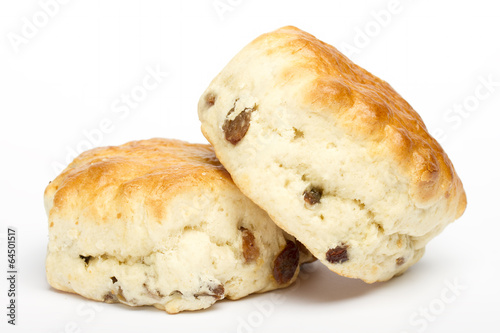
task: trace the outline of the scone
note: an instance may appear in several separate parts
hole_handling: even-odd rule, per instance
[[[119,302],[133,306],[152,305],[169,313],[207,308],[222,298],[237,299],[251,294],[288,286],[296,279],[300,264],[312,258],[306,249],[275,225],[268,215],[240,192],[215,156],[211,146],[164,139],[152,139],[127,143],[120,146],[93,149],[80,155],[45,189],[45,206],[49,222],[49,239],[46,267],[48,283],[57,289],[78,294],[97,301]]]
[[[466,197],[460,180],[443,148],[429,134],[420,116],[389,84],[356,65],[333,47],[294,27],[286,27],[260,36],[238,53],[212,82],[200,99],[198,111],[205,137],[212,143],[217,156],[241,191],[266,211],[277,224],[300,241],[328,268],[343,276],[362,279],[367,282],[383,281],[402,273],[422,257],[425,245],[447,225],[462,215],[466,206]]]

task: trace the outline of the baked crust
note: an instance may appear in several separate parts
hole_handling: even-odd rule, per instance
[[[389,84],[355,64],[334,47],[293,26],[287,26],[270,33],[263,34],[248,45],[245,49],[262,50],[259,55],[271,59],[275,59],[285,55],[288,62],[281,69],[281,76],[276,80],[280,86],[300,86],[300,91],[294,90],[294,97],[311,112],[322,113],[336,125],[344,128],[345,132],[358,140],[372,143],[372,153],[393,160],[401,173],[409,178],[410,186],[410,193],[416,205],[423,208],[431,206],[446,196],[450,213],[455,219],[463,215],[467,202],[462,183],[451,162],[439,143],[430,135],[421,117]]]
[[[90,150],[83,153],[79,156],[53,181],[48,185],[45,191],[46,212],[54,209],[60,213],[67,209],[69,214],[76,209],[82,209],[86,207],[91,210],[102,208],[101,212],[94,211],[95,217],[85,221],[89,223],[107,223],[106,215],[110,215],[106,210],[109,206],[94,206],[106,192],[105,187],[119,187],[114,201],[127,203],[127,198],[132,193],[138,197],[142,195],[145,199],[145,209],[154,213],[155,218],[161,221],[165,208],[164,202],[175,196],[189,187],[204,186],[225,186],[232,181],[230,176],[217,159],[211,146],[207,145],[187,143],[179,140],[154,138],[154,139],[130,142],[120,146],[103,147]],[[124,221],[128,210],[126,206],[121,210]]]

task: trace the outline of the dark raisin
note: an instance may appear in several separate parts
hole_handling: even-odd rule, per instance
[[[216,96],[212,93],[208,93],[205,97],[205,101],[208,106],[210,107],[214,105],[215,104]]]
[[[303,195],[304,197],[305,202],[306,202],[311,205],[313,205],[319,203],[321,199],[323,191],[321,188],[314,187],[309,190],[304,191]]]
[[[286,246],[276,258],[274,261],[273,275],[275,280],[280,284],[285,284],[289,282],[293,277],[299,264],[299,248],[293,241],[287,240]]]
[[[215,286],[209,286],[209,290],[214,294],[210,296],[214,296],[217,299],[221,299],[224,295],[225,290],[223,285],[221,284],[219,284],[214,287]]]
[[[226,119],[224,123],[222,128],[225,134],[225,139],[231,143],[231,144],[236,145],[246,134],[250,126],[251,112],[255,110],[252,108],[246,108],[232,120]],[[234,106],[229,112],[227,116],[228,118],[234,111]]]
[[[83,261],[84,259],[85,265],[86,266],[88,266],[89,263],[92,258],[92,256],[87,256],[79,255],[79,256]]]
[[[213,297],[217,300],[219,300],[223,298],[225,290],[222,284],[219,284],[215,286],[209,286],[208,288],[210,291],[210,293],[205,293],[207,292],[201,293],[197,293],[193,295],[194,297],[198,299],[201,296],[209,296]]]
[[[396,259],[396,264],[399,266],[403,265],[405,262],[406,261],[404,257],[400,257]]]
[[[115,276],[111,277],[111,279],[113,284],[117,282],[117,280]]]
[[[329,249],[326,253],[326,260],[331,263],[342,263],[349,260],[347,249],[348,248],[346,245],[342,244],[332,249]]]
[[[297,241],[296,242],[297,247],[298,245],[299,251],[299,252],[307,255],[308,253],[309,255],[309,251],[301,242]]]
[[[255,261],[259,256],[260,252],[255,241],[255,238],[252,232],[247,229],[243,227],[239,228],[242,232],[242,250],[245,261],[245,263],[249,263]]]

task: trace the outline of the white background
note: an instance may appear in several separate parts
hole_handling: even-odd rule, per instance
[[[173,332],[300,332],[500,332],[499,250],[500,216],[498,211],[500,120],[500,9],[497,1],[441,1],[421,0],[403,1],[391,15],[376,19],[374,14],[390,8],[389,1],[289,1],[238,0],[172,1],[159,0],[125,1],[71,0],[52,8],[52,16],[45,15],[39,1],[2,1],[0,5],[0,134],[1,141],[0,186],[1,213],[0,218],[0,313],[2,332],[88,332],[96,331],[127,332],[147,330]],[[171,315],[150,307],[135,308],[87,301],[79,296],[58,292],[50,288],[45,279],[44,260],[47,241],[47,223],[42,201],[44,188],[57,174],[57,166],[65,165],[75,151],[98,145],[114,145],[137,139],[156,137],[178,138],[194,142],[205,142],[199,130],[196,108],[198,99],[211,80],[236,52],[258,35],[285,25],[294,25],[343,50],[357,63],[390,83],[422,116],[430,131],[438,136],[464,183],[469,202],[465,215],[429,244],[424,258],[404,275],[388,282],[368,285],[360,281],[338,277],[317,263],[291,288],[234,301],[223,301],[204,311]],[[18,235],[18,326],[7,325],[6,238],[7,226],[16,226]],[[156,68],[169,74],[132,107],[124,107],[122,96],[140,92],[143,79]],[[460,289],[450,289],[449,284],[459,283]],[[27,20],[39,26],[29,30]],[[106,132],[99,128],[104,121]]]

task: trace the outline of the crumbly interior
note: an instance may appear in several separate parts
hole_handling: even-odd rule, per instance
[[[106,225],[88,224],[85,228],[75,224],[79,216],[73,221],[65,221],[53,216],[54,228],[51,232],[46,265],[50,284],[59,289],[80,294],[91,299],[109,302],[121,302],[132,306],[153,305],[170,313],[207,308],[217,300],[224,298],[237,299],[255,292],[261,292],[289,285],[277,285],[272,276],[272,264],[275,258],[286,245],[285,234],[273,224],[263,211],[256,207],[235,190],[226,192],[190,193],[173,200],[163,223],[149,220],[144,211],[137,211],[134,221],[108,221]],[[259,250],[259,257],[251,262],[245,262],[242,246],[242,228],[251,231],[255,238],[255,245]]]
[[[351,136],[335,125],[334,117],[304,109],[300,105],[289,103],[291,96],[283,96],[286,91],[279,94],[251,84],[245,85],[230,84],[230,75],[224,72],[211,85],[207,92],[215,97],[215,103],[209,106],[202,96],[199,106],[199,114],[204,134],[214,146],[217,156],[231,174],[235,182],[243,192],[266,211],[280,227],[298,238],[315,256],[332,270],[344,276],[359,278],[367,282],[383,281],[402,273],[421,258],[426,243],[452,221],[442,201],[431,207],[418,208],[411,199],[407,177],[398,173],[392,161],[377,154],[377,144]],[[228,112],[233,108],[230,119],[237,119],[238,114],[249,108],[256,109],[252,112],[248,130],[240,141],[234,144],[226,140],[223,125],[228,119]],[[327,252],[338,248],[347,250],[348,260],[327,260]],[[311,205],[303,198],[311,188],[321,192],[320,202]],[[261,71],[272,77],[272,69]]]

